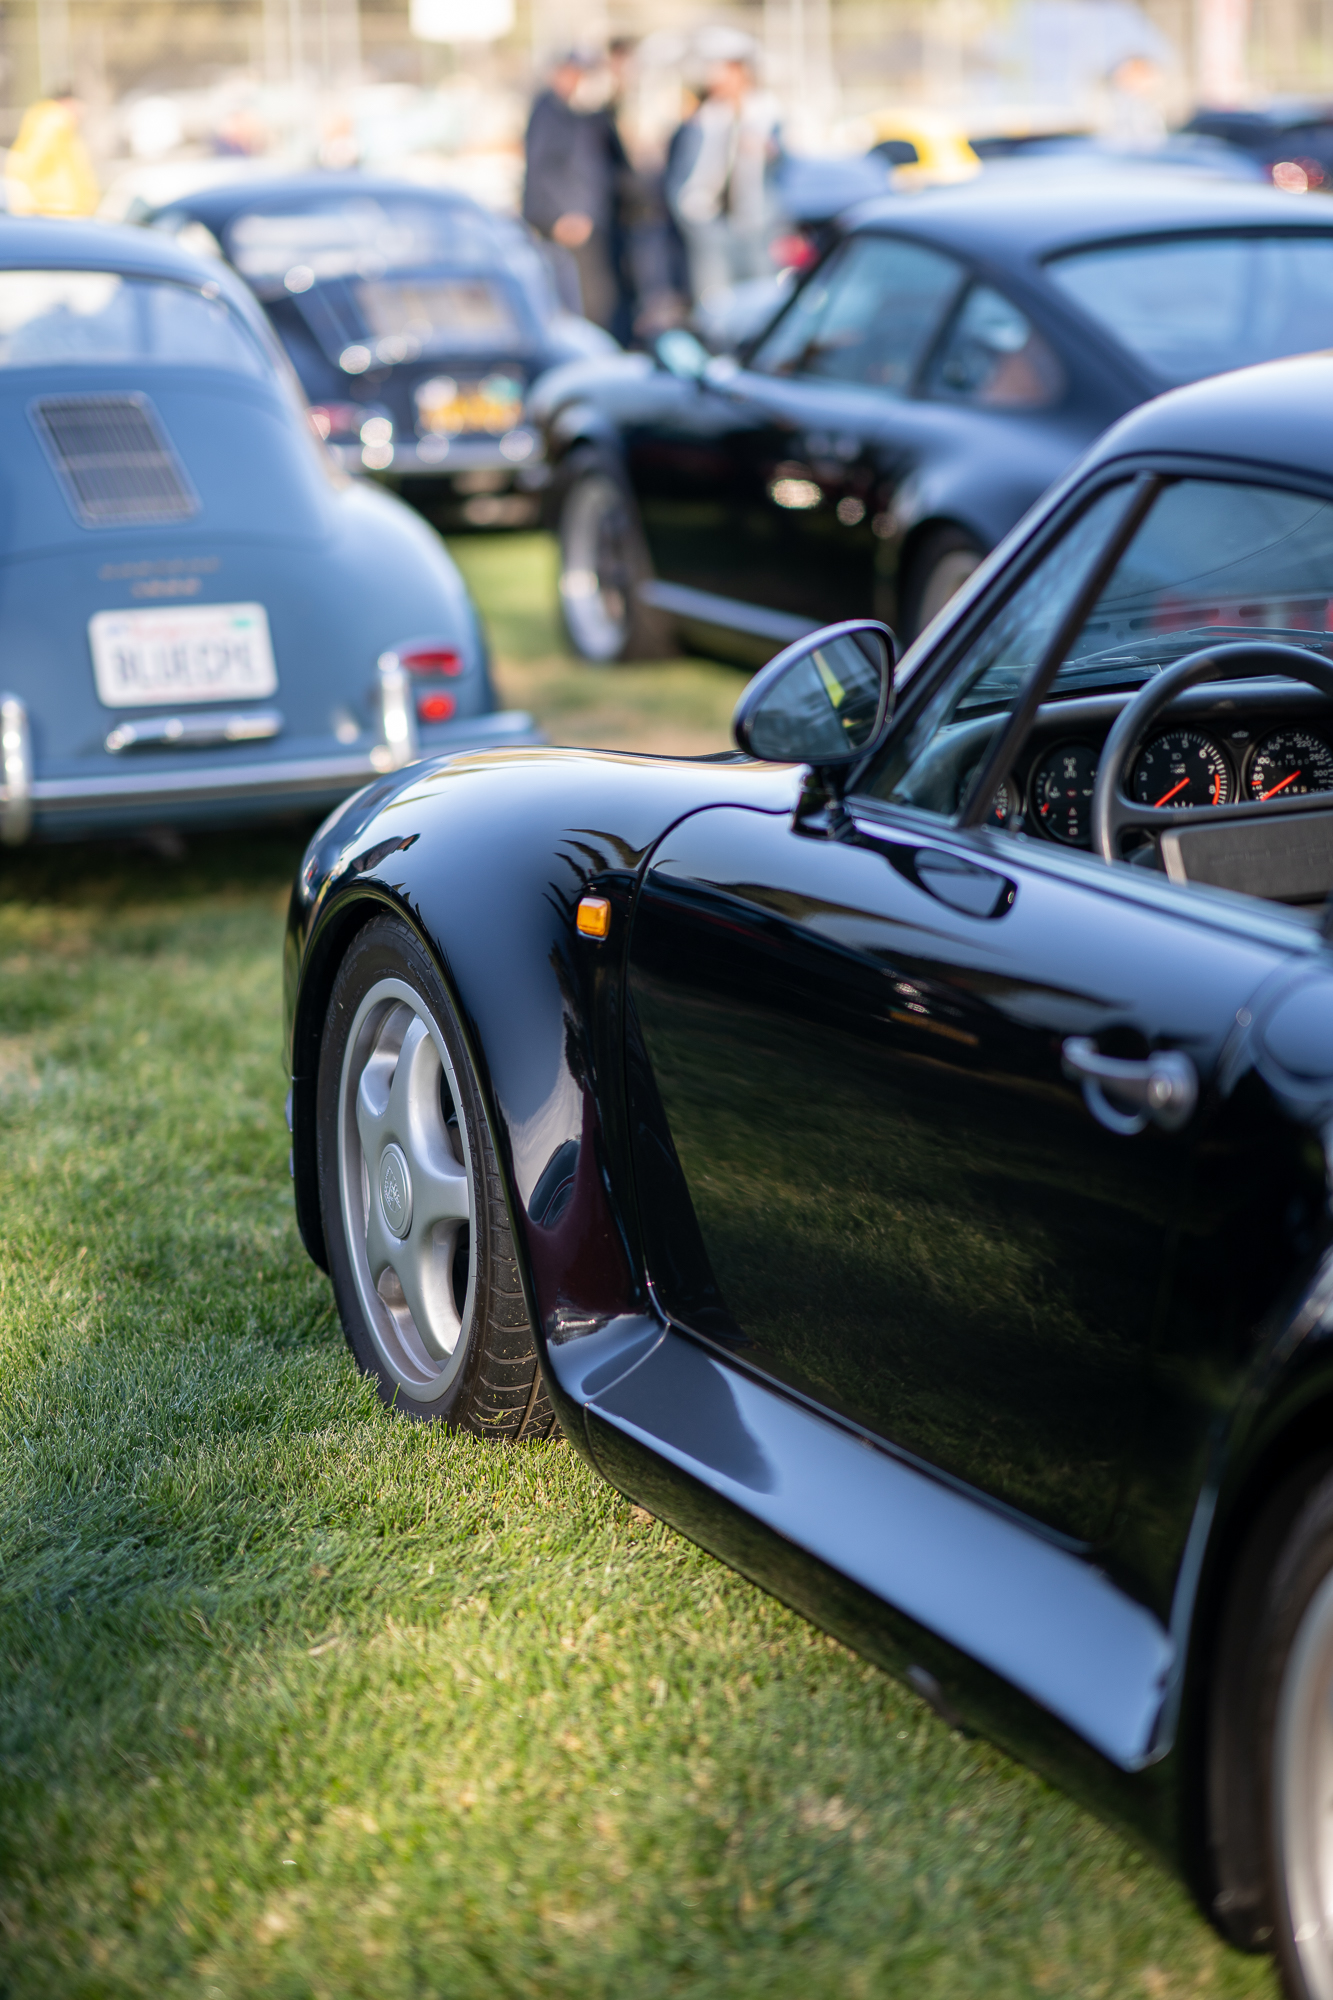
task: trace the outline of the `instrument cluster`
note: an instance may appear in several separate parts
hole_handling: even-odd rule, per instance
[[[1128,776],[1129,797],[1151,808],[1211,806],[1333,791],[1333,746],[1321,731],[1304,724],[1287,724],[1245,740],[1228,742],[1208,730],[1191,726],[1170,726],[1149,738]],[[1032,763],[1025,785],[1013,775],[997,789],[990,815],[994,825],[1039,830],[1060,843],[1086,848],[1091,845],[1091,807],[1100,749],[1088,740],[1070,739],[1041,750]]]

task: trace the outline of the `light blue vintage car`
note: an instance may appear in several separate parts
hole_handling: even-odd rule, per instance
[[[529,717],[497,711],[479,620],[458,572],[434,532],[391,495],[345,477],[309,427],[291,370],[256,303],[235,278],[143,230],[0,219],[0,841],[218,822],[294,809],[323,810],[376,775],[428,754],[534,740]]]

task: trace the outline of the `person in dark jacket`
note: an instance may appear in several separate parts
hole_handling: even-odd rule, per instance
[[[575,95],[596,59],[573,50],[556,61],[545,89],[533,103],[525,141],[526,171],[522,214],[532,227],[571,256],[577,268],[584,314],[608,329],[616,317],[618,292],[612,260],[612,230],[615,206],[615,176],[604,116],[575,108]]]

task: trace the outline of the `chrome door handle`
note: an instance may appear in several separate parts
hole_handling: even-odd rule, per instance
[[[1128,1136],[1142,1131],[1150,1120],[1169,1132],[1181,1129],[1191,1116],[1198,1100],[1198,1077],[1191,1059],[1181,1051],[1159,1051],[1141,1061],[1117,1059],[1100,1054],[1091,1038],[1070,1036],[1062,1045],[1062,1065],[1065,1075],[1082,1084],[1085,1102],[1095,1118],[1110,1130]],[[1107,1098],[1107,1091],[1132,1110],[1120,1110]]]

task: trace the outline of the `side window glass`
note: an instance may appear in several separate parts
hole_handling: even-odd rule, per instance
[[[1063,368],[1052,349],[1022,312],[1000,293],[987,285],[973,286],[932,367],[927,387],[933,396],[991,409],[1031,409],[1051,406],[1061,398],[1066,387]]]
[[[1122,485],[1106,490],[1083,512],[1008,600],[989,620],[935,690],[893,735],[856,790],[865,795],[952,816],[960,805],[974,771],[1014,709],[1023,688],[1124,512],[1126,488]]]
[[[813,276],[757,350],[751,365],[761,373],[850,382],[903,394],[910,388],[921,361],[956,296],[963,274],[952,259],[924,247],[892,238],[868,236],[853,239],[833,261]]]

